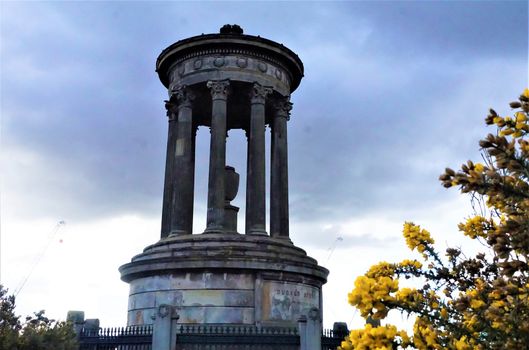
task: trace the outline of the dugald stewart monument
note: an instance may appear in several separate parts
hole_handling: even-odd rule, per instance
[[[168,89],[168,98],[165,102],[168,120],[168,132],[160,239],[152,244],[119,268],[122,280],[129,284],[127,327],[102,329],[98,319],[85,320],[83,311],[69,311],[68,319],[74,323],[81,349],[164,350],[240,350],[244,349],[305,350],[335,349],[347,333],[345,323],[336,323],[333,331],[322,332],[322,287],[327,281],[328,271],[292,242],[289,235],[288,160],[287,126],[292,108],[289,97],[298,87],[303,76],[303,63],[297,55],[282,44],[256,36],[243,34],[243,29],[237,25],[224,25],[219,33],[196,36],[181,40],[163,50],[156,61],[156,70],[162,83]],[[203,231],[193,232],[194,223],[195,181],[195,149],[197,129],[202,126],[210,128],[210,138],[206,220]],[[237,169],[226,164],[226,141],[228,130],[244,129],[247,139],[246,190],[245,214],[231,203],[237,196],[240,179]],[[238,220],[244,214],[245,232],[238,232]],[[265,145],[265,132],[267,125],[271,131],[270,146]],[[267,175],[265,165],[267,153],[270,157],[270,171]],[[270,176],[270,190],[266,190],[266,176]]]
[[[169,99],[165,103],[168,120],[168,133],[160,240],[146,248],[128,263],[120,267],[121,279],[129,284],[128,326],[152,324],[160,312],[160,306],[172,308],[177,315],[179,324],[204,324],[296,327],[299,318],[313,310],[322,311],[322,287],[329,273],[289,239],[288,170],[288,151],[287,128],[292,106],[289,100],[303,78],[303,63],[296,54],[281,44],[258,36],[246,35],[238,25],[224,25],[218,34],[201,35],[181,40],[164,49],[156,61],[156,70],[162,83],[168,90]],[[195,158],[195,134],[200,126],[210,127],[209,172],[207,198],[207,221],[203,232],[192,232],[193,222]],[[240,175],[226,163],[226,136],[230,129],[244,129],[247,137],[246,209],[244,214],[229,202],[237,196]],[[237,232],[237,218],[245,214],[245,232]],[[264,138],[266,125],[271,129],[271,144],[268,149]],[[265,173],[265,158],[268,152],[271,158],[269,175]],[[270,193],[266,193],[266,176],[270,176]],[[266,200],[270,201],[270,213],[266,212]]]

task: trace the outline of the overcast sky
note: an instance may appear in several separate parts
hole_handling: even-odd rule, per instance
[[[469,201],[454,190],[445,190],[436,179],[447,165],[454,168],[467,159],[479,159],[478,140],[490,131],[482,123],[490,106],[504,114],[509,112],[508,104],[528,86],[528,5],[526,1],[246,2],[5,2],[0,2],[1,50],[1,283],[13,291],[25,284],[18,296],[18,312],[25,315],[44,308],[51,317],[64,319],[68,309],[84,310],[88,318],[100,318],[103,326],[125,325],[128,287],[119,277],[118,268],[159,238],[167,126],[164,105],[167,93],[154,71],[155,61],[161,50],[178,40],[203,33],[216,33],[224,23],[241,24],[246,34],[259,35],[286,45],[300,56],[305,66],[305,77],[292,97],[294,105],[289,125],[289,149],[291,238],[331,272],[324,290],[324,324],[342,320],[354,326],[363,322],[346,301],[355,278],[378,260],[396,261],[410,256],[401,237],[402,222],[409,219],[430,229],[443,249],[447,245],[469,245],[457,234],[457,222],[472,213]],[[204,230],[209,133],[207,129],[198,130],[195,232]],[[237,167],[243,185],[246,159],[243,132],[231,131],[228,140],[228,163]],[[244,185],[234,203],[244,212]]]

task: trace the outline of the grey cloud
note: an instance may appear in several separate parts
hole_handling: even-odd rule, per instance
[[[374,42],[371,48],[384,46],[393,56],[407,56],[438,55],[457,59],[461,62],[476,60],[486,57],[517,55],[524,50],[527,51],[527,41],[528,5],[526,1],[490,1],[484,2],[462,1],[456,2],[448,1],[418,2],[401,1],[377,3],[380,6],[370,6],[365,2],[354,2],[346,5],[360,17],[366,17],[371,25],[380,28],[370,39]],[[369,50],[368,56],[376,52]]]
[[[400,240],[399,236],[391,235],[377,231],[361,233],[352,233],[345,230],[337,224],[333,224],[322,229],[320,226],[308,225],[301,224],[294,227],[302,230],[302,232],[295,232],[293,238],[295,242],[298,234],[303,241],[303,247],[325,250],[329,256],[336,250],[340,250],[355,247],[388,247],[394,244]]]
[[[476,62],[506,60],[505,67],[525,67],[527,60],[527,48],[511,44],[509,40],[526,36],[519,28],[527,17],[512,12],[527,5],[456,5],[457,11],[436,3],[429,3],[434,9],[415,3],[316,3],[302,4],[234,3],[154,3],[80,3],[2,4],[8,21],[2,21],[2,107],[4,152],[24,151],[38,155],[39,162],[24,166],[11,162],[13,173],[4,182],[12,199],[17,196],[19,215],[32,211],[32,216],[66,216],[82,219],[133,212],[155,215],[160,213],[166,137],[165,113],[162,101],[167,96],[154,71],[154,62],[161,49],[179,39],[204,32],[215,32],[222,23],[240,23],[248,34],[256,34],[282,42],[299,54],[306,66],[306,77],[293,97],[295,105],[289,131],[290,153],[291,206],[293,220],[314,220],[320,217],[341,218],[371,210],[428,203],[442,192],[435,178],[456,152],[476,150],[475,142],[464,140],[470,128],[481,123],[481,119],[461,118],[457,109],[464,105],[457,98],[474,80],[492,89],[509,70],[500,67],[489,76],[477,77],[472,73],[484,74],[487,70],[476,68]],[[197,200],[204,200],[207,171],[208,131],[200,131],[197,165]],[[229,162],[243,173],[245,165],[244,139],[233,134],[229,140]],[[438,156],[437,163],[423,169],[420,161],[429,158],[428,150]],[[476,30],[463,31],[469,18],[487,41],[478,40]],[[474,113],[482,113],[493,101],[476,101]],[[455,63],[446,56],[465,57],[465,61]],[[445,151],[441,147],[448,134],[450,148]],[[237,201],[244,199],[244,181]],[[526,84],[521,77],[514,84]]]

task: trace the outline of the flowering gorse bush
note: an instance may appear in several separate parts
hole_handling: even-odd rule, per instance
[[[485,251],[469,258],[459,248],[448,248],[444,257],[434,248],[434,240],[428,231],[410,222],[404,224],[403,234],[409,248],[420,253],[424,262],[405,260],[399,263],[382,262],[371,267],[368,272],[356,279],[354,288],[349,295],[349,303],[357,308],[364,318],[384,319],[390,310],[396,310],[415,318],[413,330],[410,334],[391,325],[374,327],[369,324],[360,330],[353,330],[342,343],[341,349],[375,349],[379,350],[408,349],[529,349],[529,122],[529,89],[526,89],[517,102],[512,102],[513,116],[501,117],[492,109],[486,119],[486,124],[497,126],[497,132],[480,141],[484,162],[476,163],[469,161],[458,171],[447,169],[439,178],[445,187],[459,187],[460,191],[471,195],[475,203],[482,204],[480,213],[459,224],[459,230],[466,236],[483,244]],[[402,288],[399,283],[403,279],[414,279],[418,288]]]

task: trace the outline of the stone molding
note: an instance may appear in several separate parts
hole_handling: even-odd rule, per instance
[[[231,67],[236,67],[240,69],[246,68],[262,72],[263,73],[270,72],[276,79],[285,81],[289,84],[293,81],[293,77],[288,68],[281,62],[268,55],[263,54],[255,51],[238,49],[226,48],[221,49],[215,48],[205,49],[189,53],[180,57],[172,63],[168,71],[174,72],[179,76],[184,76],[198,70],[210,68]],[[270,68],[275,67],[275,69]]]
[[[271,272],[285,274],[298,274],[321,285],[326,282],[328,270],[318,265],[316,260],[308,256],[304,250],[282,239],[278,239],[267,236],[234,234],[229,235],[212,233],[205,235],[190,235],[170,237],[145,248],[143,253],[135,256],[131,262],[120,267],[121,279],[126,282],[142,277],[180,271],[189,270],[205,269],[210,270],[225,269],[247,271],[258,270],[266,273]]]
[[[164,318],[172,314],[173,310],[173,306],[167,304],[163,304],[158,307],[158,316],[162,318]]]

